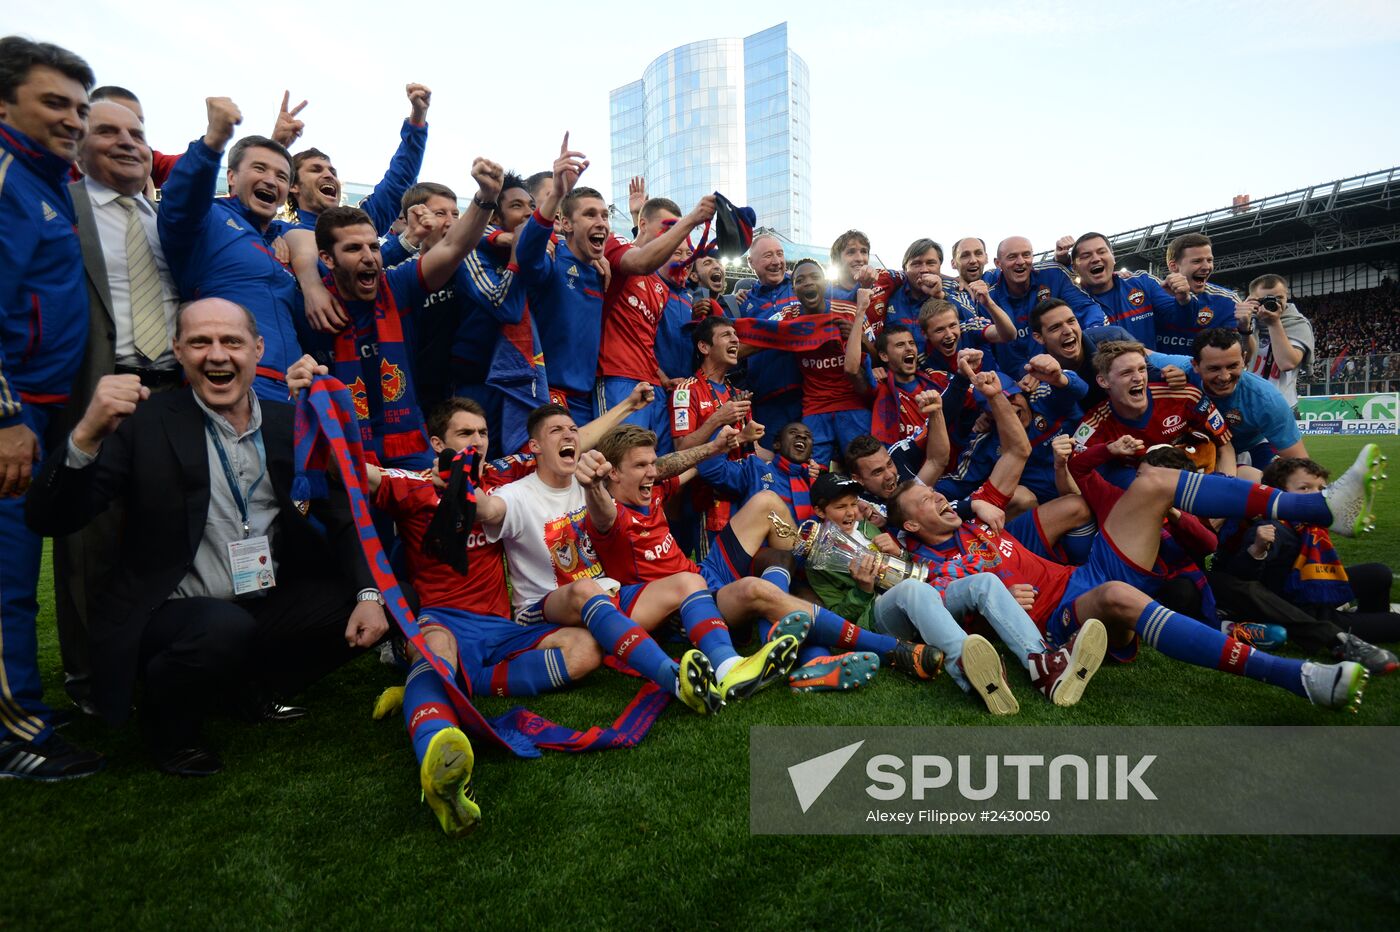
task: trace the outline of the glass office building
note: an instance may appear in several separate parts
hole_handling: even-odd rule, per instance
[[[703,195],[717,190],[736,203],[754,207],[760,224],[800,242],[811,233],[809,82],[807,64],[789,48],[786,22],[748,37],[702,40],[666,52],[648,65],[641,79],[611,91],[612,203],[625,208],[629,178],[644,175],[650,194],[668,197],[688,211]]]

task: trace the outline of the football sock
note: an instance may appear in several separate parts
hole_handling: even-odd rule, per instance
[[[504,696],[532,696],[568,686],[572,680],[566,668],[563,652],[559,647],[529,650],[513,658],[485,667],[470,677],[474,693]]]
[[[1082,565],[1088,560],[1091,548],[1098,531],[1098,524],[1092,520],[1087,523],[1071,529],[1060,539],[1059,544],[1071,564]]]
[[[790,592],[791,575],[785,567],[778,565],[768,566],[760,575],[761,578],[777,586],[782,592],[786,593]],[[758,618],[755,622],[758,637],[761,644],[766,644],[770,638],[776,623],[768,619]],[[799,652],[799,657],[803,656]]]
[[[1285,493],[1273,488],[1226,476],[1200,474],[1181,471],[1172,503],[1182,510],[1200,517],[1268,518],[1288,520],[1325,526],[1331,524],[1332,516],[1325,499],[1320,493],[1301,494]]]
[[[740,659],[733,645],[729,630],[718,609],[713,595],[708,589],[690,594],[680,605],[679,614],[683,630],[690,642],[709,658],[718,678]]]
[[[668,656],[647,632],[617,610],[606,596],[600,594],[588,599],[581,612],[582,620],[590,633],[604,650],[668,691],[677,690],[679,665]]]
[[[813,627],[806,643],[822,645],[833,650],[828,652],[867,651],[875,653],[884,660],[888,660],[898,643],[897,638],[867,630],[847,621],[824,607],[813,605]]]
[[[1217,629],[1196,620],[1173,612],[1154,600],[1149,602],[1138,618],[1136,629],[1142,639],[1168,656],[1199,666],[1218,669],[1285,688],[1301,696],[1306,696],[1301,678],[1302,661],[1271,655],[1228,637]]]
[[[416,757],[421,763],[432,737],[441,730],[460,725],[456,713],[448,697],[443,681],[427,660],[420,659],[410,668],[404,688],[403,709],[405,722]]]

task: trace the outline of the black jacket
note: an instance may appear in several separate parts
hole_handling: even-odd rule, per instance
[[[102,445],[95,463],[79,471],[66,466],[66,443],[55,444],[26,498],[26,521],[35,532],[49,537],[74,533],[115,500],[125,501],[126,519],[120,535],[118,570],[107,582],[103,610],[90,620],[95,702],[106,719],[115,725],[125,720],[131,704],[143,631],[152,613],[171,596],[192,565],[203,534],[210,500],[210,467],[202,411],[188,386],[148,398]],[[262,431],[269,476],[279,504],[276,540],[279,582],[311,576],[343,578],[348,594],[373,585],[347,499],[334,483],[329,500],[313,503],[312,514],[325,529],[324,535],[294,507],[289,495],[293,477],[293,407],[262,399]]]

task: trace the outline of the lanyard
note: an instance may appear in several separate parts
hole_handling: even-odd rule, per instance
[[[261,467],[261,471],[248,490],[246,500],[242,493],[221,439],[210,420],[206,416],[205,423],[206,431],[214,446],[221,464],[226,482],[242,520],[243,538],[247,539],[250,533],[249,514],[249,503],[266,474],[266,454],[260,430],[254,434],[254,441]]]

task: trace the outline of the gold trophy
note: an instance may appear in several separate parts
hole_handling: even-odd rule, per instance
[[[888,589],[908,578],[927,583],[930,569],[925,563],[908,555],[895,556],[872,550],[866,541],[844,531],[832,521],[807,520],[797,529],[775,512],[770,512],[768,516],[779,538],[795,539],[793,553],[805,558],[808,569],[839,572],[849,575],[852,561],[864,556],[873,556],[876,561],[875,584],[878,589]]]

